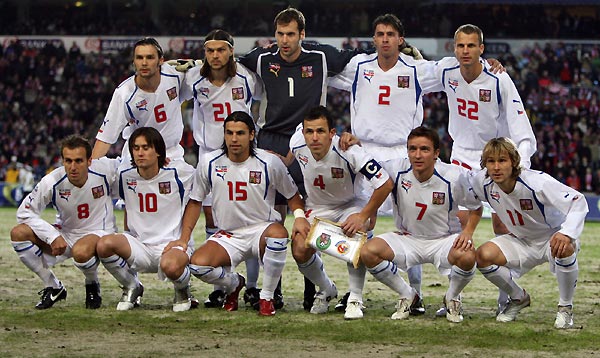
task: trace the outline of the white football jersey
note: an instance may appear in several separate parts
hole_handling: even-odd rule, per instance
[[[386,146],[406,145],[406,140],[411,130],[421,125],[423,117],[422,94],[442,90],[432,74],[433,61],[414,60],[412,57],[402,54],[398,58],[396,65],[388,71],[384,71],[379,67],[376,54],[361,54],[354,56],[341,73],[331,79],[328,84],[333,87],[349,91],[351,95],[351,102],[350,107],[352,132],[362,141],[367,141]]]
[[[294,196],[298,190],[281,159],[273,154],[261,149],[256,149],[256,155],[241,163],[231,162],[221,149],[204,155],[200,160],[196,170],[194,185],[190,198],[201,202],[212,191],[213,198],[212,209],[221,230],[230,231],[247,226],[265,222],[275,222],[281,219],[280,215],[274,208],[276,190],[288,199]]]
[[[104,120],[98,132],[96,138],[104,142],[112,144],[116,142],[121,134],[126,141],[133,131],[140,127],[153,127],[160,132],[165,142],[167,149],[177,146],[181,140],[184,126],[181,112],[180,95],[181,86],[185,76],[167,64],[162,64],[161,69],[161,81],[155,93],[149,93],[142,90],[135,84],[135,75],[130,77],[121,83],[115,91],[112,98]]]
[[[103,158],[94,160],[88,170],[88,179],[80,189],[69,182],[64,167],[60,167],[43,177],[33,190],[23,201],[17,211],[17,222],[28,225],[41,240],[50,243],[63,232],[71,234],[76,237],[85,235],[95,230],[116,231],[116,226],[111,195],[111,190],[115,183],[117,176],[117,167],[120,162],[116,159]],[[42,219],[41,214],[49,203],[57,210],[56,227]]]
[[[194,102],[193,120],[192,125],[194,139],[199,146],[201,152],[207,152],[222,148],[224,133],[223,123],[227,116],[233,112],[240,111],[250,113],[252,100],[259,100],[262,95],[262,83],[255,74],[237,62],[236,76],[230,78],[220,87],[212,84],[208,78],[200,75],[200,66],[196,66],[187,72],[182,91],[183,99],[189,99],[193,98]]]
[[[458,166],[444,163],[438,160],[435,165],[435,171],[431,178],[424,182],[420,182],[415,178],[409,159],[398,159],[382,163],[393,179],[395,185],[393,191],[394,212],[396,227],[403,233],[407,233],[419,238],[430,239],[435,239],[452,234],[459,233],[461,229],[460,223],[456,215],[459,210],[459,205],[471,210],[475,210],[481,207],[481,203],[475,196],[470,188],[467,170]]]
[[[369,182],[373,189],[377,189],[385,183],[389,177],[387,173],[374,158],[358,145],[351,146],[346,152],[339,149],[339,136],[335,135],[328,152],[320,161],[315,160],[306,144],[302,131],[297,131],[290,140],[290,149],[299,163],[303,174],[305,189],[307,193],[306,205],[307,209],[322,206],[333,208],[344,205],[356,199],[355,188],[356,175],[363,175]]]
[[[487,69],[482,59],[483,71],[471,84],[466,82],[460,72],[460,68],[456,60],[452,61],[448,57],[437,62],[434,71],[448,98],[449,114],[449,122],[448,131],[454,142],[454,146],[472,150],[483,150],[485,145],[490,139],[498,137],[508,137],[516,143],[523,162],[527,168],[531,156],[535,153],[537,144],[530,122],[518,92],[508,73],[493,74]],[[478,163],[468,164],[474,167],[479,167]]]
[[[119,195],[125,202],[129,232],[143,243],[151,245],[160,245],[179,238],[181,230],[181,221],[193,180],[194,167],[180,164],[178,168],[169,167],[160,169],[158,174],[150,180],[143,179],[138,173],[136,168],[131,167],[120,172],[119,179]]]
[[[503,191],[494,183],[492,179],[486,176],[488,170],[483,170],[471,173],[469,178],[475,194],[482,200],[488,202],[511,233],[523,240],[534,241],[546,241],[556,232],[560,232],[574,239],[578,239],[583,229],[588,207],[585,197],[575,190],[563,184],[544,172],[527,169],[523,169],[517,180],[514,190],[508,194]]]

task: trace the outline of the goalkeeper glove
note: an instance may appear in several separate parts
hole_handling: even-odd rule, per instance
[[[412,57],[416,60],[422,60],[424,59],[419,50],[415,47],[405,42],[403,47],[402,45],[401,47],[401,51],[402,53]]]
[[[175,67],[176,70],[180,72],[186,72],[190,69],[196,66],[200,66],[202,64],[202,60],[184,59],[178,59],[174,60],[170,60],[166,62],[169,65]]]

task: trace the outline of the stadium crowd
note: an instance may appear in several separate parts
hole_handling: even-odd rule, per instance
[[[469,21],[473,13],[490,15],[478,18],[478,24],[491,37],[522,38],[524,33],[528,38],[595,38],[600,21],[597,6],[517,3],[511,4],[471,4],[467,6],[430,2],[405,1],[401,2],[388,0],[382,1],[362,2],[302,0],[296,5],[306,16],[311,34],[315,36],[361,36],[369,32],[371,23],[377,15],[388,12],[400,14],[410,37],[436,37],[445,36],[460,25]],[[235,36],[263,36],[271,27],[271,20],[276,13],[287,6],[287,2],[214,2],[205,0],[189,2],[184,6],[175,6],[166,1],[149,3],[144,1],[99,3],[80,7],[66,5],[36,4],[35,11],[26,7],[19,12],[28,14],[22,17],[15,16],[19,11],[18,6],[7,2],[0,3],[0,33],[18,35],[78,34],[85,35],[127,35],[137,33],[166,36],[183,34],[201,37],[214,28],[225,28]],[[440,21],[424,21],[424,14],[430,19],[435,19]]]

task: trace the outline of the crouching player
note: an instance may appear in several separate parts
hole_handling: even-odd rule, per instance
[[[303,129],[295,133],[290,142],[291,152],[300,164],[307,193],[306,204],[306,216],[311,221],[318,217],[341,223],[346,235],[352,236],[358,231],[371,230],[375,225],[374,219],[378,209],[392,190],[393,184],[388,175],[374,159],[359,146],[353,146],[343,153],[339,148],[339,141],[331,114],[325,107],[320,106],[309,110],[303,121]],[[300,272],[319,287],[310,312],[314,314],[326,313],[331,299],[337,295],[337,289],[325,272],[321,258],[313,248],[305,248],[305,235],[293,236],[292,251]],[[349,262],[348,267],[350,293],[345,310],[344,319],[359,319],[363,317],[362,308],[363,304],[362,295],[365,279],[366,269],[361,263],[357,269]],[[358,176],[365,176],[375,189],[368,202],[364,202],[355,195],[355,181]]]
[[[21,261],[44,281],[45,287],[40,293],[42,297],[35,307],[40,310],[52,307],[54,303],[67,298],[67,290],[48,267],[73,257],[75,266],[81,270],[85,277],[86,299],[86,308],[91,309],[99,308],[102,302],[97,272],[99,261],[96,254],[96,244],[102,236],[116,231],[111,194],[111,187],[116,179],[118,160],[103,159],[91,160],[92,147],[85,138],[78,136],[69,136],[61,144],[62,166],[44,177],[32,192],[24,199],[17,212],[17,225],[11,231],[11,242]],[[50,202],[58,212],[56,225],[52,225],[41,218],[41,213]]]
[[[530,305],[530,295],[513,280],[513,276],[518,278],[535,267],[546,262],[550,263],[550,269],[557,277],[559,293],[558,310],[554,324],[555,329],[571,328],[573,324],[573,300],[578,274],[577,254],[580,246],[579,239],[583,229],[588,207],[584,196],[575,190],[559,182],[544,172],[525,169],[520,166],[521,157],[513,141],[506,138],[494,138],[487,143],[483,150],[481,161],[482,171],[471,175],[470,179],[473,189],[480,199],[489,203],[512,234],[499,236],[480,246],[477,251],[477,265],[481,273],[491,282],[510,296],[509,303],[495,318],[500,322],[514,321],[519,311]]]
[[[367,242],[361,250],[361,259],[373,276],[399,294],[400,298],[392,319],[407,319],[412,306],[418,304],[419,294],[398,274],[398,268],[405,271],[409,268],[424,263],[432,263],[442,275],[450,275],[449,287],[443,299],[446,310],[447,321],[458,323],[463,320],[462,311],[461,292],[474,276],[475,270],[475,250],[473,245],[472,236],[482,214],[481,202],[472,194],[468,184],[468,171],[458,166],[444,163],[437,160],[439,153],[439,137],[435,131],[424,127],[417,127],[410,132],[407,143],[408,159],[386,161],[383,166],[395,181],[393,196],[395,221],[398,231],[383,234]],[[456,215],[459,204],[470,209],[468,223],[461,233],[461,226]]]
[[[194,247],[193,243],[188,247],[167,246],[168,243],[179,238],[181,227],[181,220],[193,178],[193,167],[184,163],[176,168],[165,168],[167,148],[159,131],[151,127],[140,127],[131,134],[128,145],[132,165],[119,173],[118,188],[120,198],[124,200],[126,211],[126,232],[103,236],[97,244],[97,251],[104,266],[123,287],[122,297],[117,306],[117,310],[129,310],[139,305],[144,292],[144,288],[138,277],[137,272],[159,273],[159,278],[166,278],[173,282],[175,292],[174,297],[173,312],[185,311],[197,306],[197,301],[191,296],[189,287],[190,273],[187,266]]]
[[[253,119],[245,112],[237,111],[230,114],[224,121],[224,141],[223,148],[204,155],[200,160],[196,170],[194,185],[183,219],[183,226],[180,239],[169,245],[186,247],[202,208],[202,201],[211,191],[213,196],[213,214],[219,224],[220,231],[210,237],[192,256],[190,267],[194,275],[207,283],[224,287],[227,293],[223,307],[228,311],[238,310],[238,294],[245,284],[245,278],[227,267],[235,267],[247,258],[259,257],[264,267],[263,288],[260,293],[259,314],[265,316],[275,315],[273,296],[285,264],[287,251],[288,233],[285,227],[278,222],[281,218],[274,208],[276,190],[287,198],[289,207],[297,212],[292,235],[300,232],[305,236],[310,228],[303,214],[304,206],[297,189],[285,166],[277,156],[254,147],[255,129]]]

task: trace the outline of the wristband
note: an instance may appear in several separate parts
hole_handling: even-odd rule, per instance
[[[293,211],[293,214],[295,219],[300,218],[305,218],[304,210],[299,208]]]

